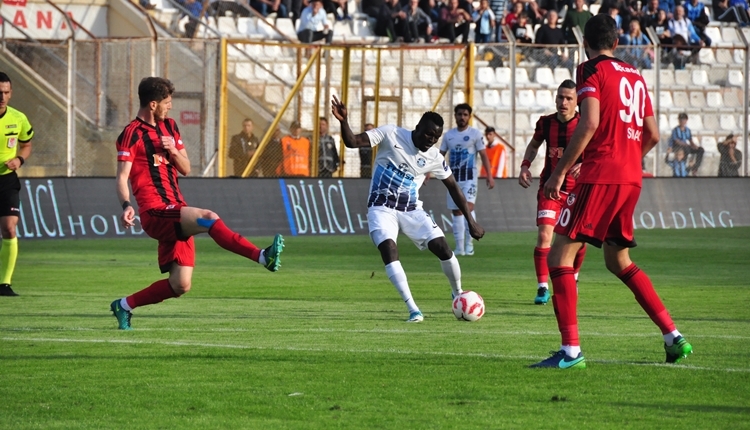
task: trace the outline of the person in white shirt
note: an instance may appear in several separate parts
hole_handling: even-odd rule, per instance
[[[406,275],[400,263],[396,242],[400,229],[421,250],[428,249],[440,259],[443,272],[448,279],[454,297],[461,293],[461,273],[459,263],[449,246],[442,231],[428,213],[422,209],[422,204],[417,193],[428,173],[443,182],[452,198],[465,215],[471,235],[478,240],[484,236],[484,229],[473,219],[465,198],[444,158],[435,145],[442,134],[443,118],[435,112],[425,112],[414,130],[410,131],[393,125],[386,125],[355,135],[349,126],[347,108],[334,96],[331,104],[333,116],[340,121],[342,139],[347,148],[379,147],[374,163],[369,195],[367,219],[370,237],[379,250],[388,276],[406,304],[409,312],[408,322],[421,322],[424,318],[411,294]]]
[[[308,6],[302,10],[300,17],[300,23],[297,34],[300,42],[305,43],[311,43],[323,39],[329,44],[333,41],[333,32],[324,9],[322,0],[312,0]]]
[[[466,197],[471,218],[475,218],[474,209],[477,193],[478,179],[477,156],[479,156],[485,171],[491,171],[491,166],[486,153],[482,132],[468,125],[473,110],[470,105],[463,103],[455,106],[454,113],[457,127],[450,130],[445,134],[439,150],[442,155],[449,154],[449,163],[459,186]],[[474,255],[472,237],[464,220],[463,212],[449,195],[447,199],[448,209],[452,210],[453,223],[452,228],[456,244],[454,252],[457,255]],[[495,184],[492,175],[487,175],[486,182],[488,189],[493,189]]]

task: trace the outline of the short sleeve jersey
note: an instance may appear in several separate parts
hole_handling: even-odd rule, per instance
[[[618,59],[602,55],[579,65],[577,71],[577,92],[579,106],[586,98],[596,98],[600,103],[600,120],[599,125],[583,153],[583,160],[579,177],[576,182],[598,184],[630,184],[640,186],[642,182],[641,150],[643,134],[643,119],[654,115],[652,105],[644,80],[636,68]]]
[[[411,137],[412,132],[394,125],[386,125],[366,132],[373,147],[379,145],[372,176],[368,206],[384,206],[400,211],[410,211],[422,208],[422,203],[419,199],[418,191],[425,179],[425,174],[430,173],[433,177],[442,180],[451,176],[451,171],[437,147],[433,146],[425,152],[421,152],[414,144]]]
[[[117,153],[117,160],[132,163],[129,179],[140,212],[158,207],[185,203],[178,184],[178,172],[175,166],[169,162],[169,153],[164,151],[161,141],[161,136],[173,136],[177,150],[183,150],[184,146],[177,126],[173,119],[169,118],[158,122],[155,127],[137,117],[125,128],[116,141]]]
[[[478,172],[477,153],[485,148],[482,133],[474,127],[469,127],[463,131],[454,128],[445,133],[439,150],[448,154],[449,158],[449,165],[455,177],[458,182],[472,181],[476,182],[478,177]]]
[[[580,114],[576,112],[573,118],[565,122],[561,122],[558,118],[556,113],[540,117],[536,124],[533,140],[540,142],[546,142],[546,154],[545,161],[540,180],[540,189],[542,189],[556,167],[559,160],[563,155],[565,149],[570,141],[572,134],[576,127],[580,118]],[[575,179],[570,175],[567,174],[560,191],[567,192],[572,190],[575,184]]]
[[[16,157],[18,145],[27,143],[31,141],[34,135],[34,131],[25,114],[7,105],[6,112],[0,118],[0,128],[3,134],[0,143],[0,175],[5,175],[13,172],[6,167],[4,163]]]

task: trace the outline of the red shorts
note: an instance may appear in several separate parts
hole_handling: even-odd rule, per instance
[[[564,200],[556,200],[548,199],[544,196],[543,189],[540,189],[537,196],[537,209],[536,226],[545,225],[556,226],[558,218],[563,206]]]
[[[140,213],[140,220],[144,231],[151,237],[158,240],[158,261],[162,274],[170,270],[173,262],[181,266],[195,267],[195,249],[193,237],[184,237],[181,230],[180,219],[180,210],[183,205],[169,205],[162,208],[154,208]]]
[[[601,247],[602,243],[625,247],[635,247],[636,243],[633,238],[633,214],[642,188],[636,185],[614,184],[577,184],[565,201],[555,232],[575,240],[589,243],[597,247]]]

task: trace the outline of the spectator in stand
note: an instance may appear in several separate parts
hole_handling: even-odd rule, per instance
[[[705,6],[703,2],[699,0],[692,0],[684,2],[682,5],[685,9],[687,18],[692,22],[697,34],[704,42],[707,46],[711,46],[711,40],[705,33],[705,29],[710,21],[710,19],[705,11]]]
[[[301,136],[301,125],[297,122],[293,122],[290,127],[290,134],[281,139],[283,161],[280,166],[281,170],[281,176],[288,177],[310,177],[310,160],[311,162],[310,151],[311,145],[310,140],[306,137]]]
[[[578,27],[583,32],[586,23],[592,16],[591,12],[583,9],[584,4],[584,0],[575,0],[575,9],[569,9],[567,12],[563,22],[562,27],[565,33],[567,42],[570,44],[579,44],[574,34],[573,27]]]
[[[647,5],[643,7],[640,14],[641,28],[655,27],[654,26],[658,20],[659,4],[659,0],[650,0]]]
[[[518,43],[522,43],[529,44],[533,43],[532,34],[530,34],[526,26],[528,23],[528,17],[525,11],[519,15],[518,20],[515,25],[511,26],[511,30]]]
[[[372,173],[372,147],[359,147],[360,163],[360,178],[370,178]],[[364,127],[364,131],[368,131],[375,128],[374,124],[370,123],[366,123]]]
[[[439,18],[439,14],[437,6],[435,0],[419,0],[419,5],[420,9],[424,11],[430,18],[433,23],[437,22]]]
[[[656,21],[653,23],[652,27],[657,35],[659,39],[659,43],[662,45],[672,45],[673,41],[672,39],[672,35],[669,29],[669,21],[667,18],[666,11],[659,8]],[[668,52],[671,48],[668,48],[664,51]]]
[[[518,0],[524,4],[524,9],[527,13],[529,21],[533,24],[539,24],[543,22],[544,16],[546,14],[546,10],[541,9],[538,4],[535,0]]]
[[[328,133],[329,129],[328,120],[324,117],[320,117],[319,122],[319,139],[318,144],[319,146],[318,177],[325,178],[331,178],[339,167],[340,163],[340,159],[334,138]]]
[[[620,12],[617,6],[611,6],[608,11],[609,16],[615,21],[617,29],[618,29],[618,35],[622,35],[623,34],[622,25],[622,18],[619,14]]]
[[[432,21],[429,15],[426,13],[418,6],[419,0],[409,0],[409,4],[402,9],[407,15],[406,21],[407,21],[410,38],[409,38],[408,42],[417,42],[421,38],[427,43],[431,42],[432,34]]]
[[[407,40],[410,38],[407,19],[407,14],[403,11],[399,5],[399,0],[386,0],[379,12],[375,29],[375,34],[379,36],[388,37],[391,43]]]
[[[677,149],[683,149],[686,156],[695,155],[693,162],[689,163],[687,170],[692,176],[696,176],[702,162],[704,151],[702,147],[695,143],[691,131],[687,126],[688,116],[685,112],[678,114],[679,125],[673,129],[669,142],[669,148],[677,155]]]
[[[381,8],[386,2],[385,0],[361,0],[360,7],[363,13],[367,14],[369,17],[377,19]]]
[[[523,3],[519,2],[515,2],[513,5],[512,10],[503,17],[501,21],[501,25],[507,25],[508,27],[512,27],[516,24],[518,20],[518,16],[524,11],[524,7]]]
[[[675,12],[675,0],[660,0],[659,3],[659,9],[665,10],[669,19],[673,19],[672,18]]]
[[[334,14],[336,21],[351,20],[348,9],[348,4],[347,0],[324,0],[323,5],[326,13]],[[341,10],[341,13],[338,12]]]
[[[492,10],[490,9],[488,0],[481,0],[479,7],[473,14],[473,18],[476,25],[475,32],[475,42],[480,43],[488,43],[492,41],[492,36],[494,32],[495,20],[495,16]]]
[[[322,0],[311,0],[310,4],[301,12],[299,28],[297,33],[299,41],[303,43],[311,43],[320,40],[325,39],[326,43],[331,44],[333,37],[333,32],[324,9]]]
[[[547,11],[547,23],[539,28],[536,32],[535,37],[535,43],[541,45],[558,45],[548,48],[536,48],[534,52],[537,60],[543,64],[553,68],[565,64],[565,67],[571,67],[567,53],[567,49],[563,48],[559,48],[559,45],[565,45],[566,41],[564,33],[562,29],[557,27],[558,19],[558,13],[554,10]],[[563,55],[558,55],[558,49],[562,49]]]
[[[730,133],[724,141],[718,144],[718,150],[720,154],[719,170],[718,175],[720,177],[739,177],[739,171],[742,161],[742,154],[740,150],[736,149],[737,143],[737,137]]]
[[[508,0],[490,0],[490,6],[495,16],[496,21],[495,22],[496,36],[495,40],[498,42],[504,39],[501,27],[505,16],[508,12],[507,8],[508,6]]]
[[[685,150],[680,147],[676,148],[668,148],[667,153],[665,157],[665,163],[670,166],[673,170],[673,177],[688,177],[687,160]]]
[[[712,0],[712,10],[714,19],[721,21],[722,17],[729,8],[729,0]]]
[[[724,22],[736,22],[740,24],[745,25],[750,22],[750,18],[747,13],[750,12],[750,7],[748,4],[747,0],[728,0],[727,8],[718,19]]]
[[[253,133],[254,124],[252,120],[248,118],[242,122],[242,130],[239,134],[232,136],[229,148],[229,156],[233,161],[233,170],[234,176],[241,177],[247,165],[257,150],[259,145],[260,141]],[[262,176],[259,168],[258,167],[252,176]]]
[[[620,47],[624,48],[628,48],[623,55],[623,60],[633,65],[638,68],[643,68],[650,69],[652,66],[652,61],[654,53],[652,49],[646,48],[634,48],[637,46],[652,45],[651,42],[641,30],[640,24],[638,20],[631,20],[629,24],[629,31],[620,37]]]
[[[207,0],[177,0],[179,4],[183,6],[188,12],[188,21],[185,26],[185,36],[192,39],[194,36],[201,18],[204,13],[207,4]]]
[[[252,8],[265,17],[272,13],[276,13],[277,18],[288,18],[288,10],[286,5],[281,2],[281,0],[251,0],[250,4]]]
[[[440,11],[440,18],[438,24],[438,36],[449,39],[450,43],[455,43],[458,35],[461,35],[461,43],[468,43],[468,38],[470,30],[470,24],[472,21],[471,15],[465,10],[459,7],[459,0],[450,0],[448,4],[443,6]]]
[[[681,36],[685,41],[692,48],[693,62],[697,64],[698,60],[697,55],[702,47],[706,46],[706,42],[701,39],[697,33],[693,25],[685,15],[685,11],[684,7],[680,5],[675,8],[674,18],[669,21],[669,30],[673,37],[673,42],[675,44],[674,38],[677,36]]]

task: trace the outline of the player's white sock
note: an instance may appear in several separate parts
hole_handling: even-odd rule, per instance
[[[463,253],[464,249],[464,238],[465,226],[464,219],[463,215],[452,215],[453,225],[452,223],[452,228],[456,246],[455,248],[456,252]]]
[[[412,297],[406,275],[399,260],[391,263],[385,266],[386,274],[404,301],[410,313],[413,312],[420,311]]]
[[[473,249],[473,239],[470,233],[470,229],[468,227],[468,222],[465,217],[463,220],[465,228],[465,248],[463,248],[467,251],[471,249]],[[473,212],[472,210],[471,215],[473,219],[476,219],[474,210]]]
[[[543,288],[548,289],[548,283],[546,282],[541,282],[539,283],[538,284],[538,288]]]
[[[581,353],[581,349],[580,346],[561,345],[561,350],[562,348],[568,356],[575,358]]]
[[[121,308],[127,311],[132,311],[132,309],[129,305],[126,298],[122,298],[120,302],[120,304]]]
[[[579,273],[577,271],[575,274],[574,272],[574,277],[576,281],[577,281],[579,277]]]
[[[266,264],[266,260],[264,252],[264,250],[261,250],[259,255],[258,262],[259,264],[264,266]]]
[[[671,332],[663,335],[664,340],[666,345],[668,346],[672,346],[676,337],[681,336],[680,332],[677,330],[675,330]]]
[[[440,261],[442,269],[446,277],[448,278],[454,297],[458,296],[462,292],[461,283],[461,271],[459,263],[457,258],[453,255],[450,259]]]

